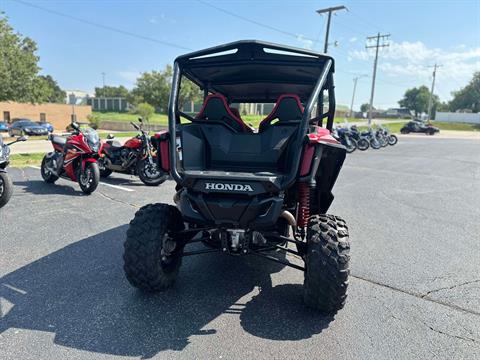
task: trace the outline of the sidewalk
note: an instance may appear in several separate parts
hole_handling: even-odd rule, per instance
[[[10,147],[11,153],[12,154],[38,153],[46,153],[52,151],[52,145],[50,141],[46,140],[28,140],[24,142],[20,142],[15,144]],[[122,144],[132,137],[119,137],[114,139],[118,140]]]

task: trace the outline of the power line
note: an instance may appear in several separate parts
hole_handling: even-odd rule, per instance
[[[280,29],[249,18],[243,16],[225,9],[203,0],[196,0],[200,3],[215,9],[228,15],[256,25],[282,34],[288,36],[293,37],[298,40],[300,36],[304,39],[310,41],[315,42],[315,40],[304,36]]]
[[[85,19],[74,16],[34,4],[21,0],[11,0],[20,4],[59,16],[74,20],[82,23],[114,32],[152,42],[163,45],[168,46],[179,49],[186,50],[191,50],[193,49],[184,46],[160,40],[139,34],[134,33],[124,30],[106,25],[101,24]]]

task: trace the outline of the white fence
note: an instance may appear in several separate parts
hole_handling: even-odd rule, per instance
[[[480,113],[464,113],[442,112],[436,112],[435,120],[437,121],[450,122],[460,122],[467,123],[480,124]]]

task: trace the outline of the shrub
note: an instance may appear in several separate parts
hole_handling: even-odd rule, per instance
[[[87,118],[89,122],[89,125],[95,130],[99,128],[100,124],[100,116],[97,114],[90,114],[92,115],[88,115]]]

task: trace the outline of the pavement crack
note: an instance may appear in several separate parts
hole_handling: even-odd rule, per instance
[[[376,281],[357,275],[351,274],[350,276],[359,280],[363,281],[379,286],[398,292],[415,297],[422,300],[445,306],[458,311],[474,315],[480,316],[480,312],[473,310],[466,309],[456,305],[443,301],[426,297],[422,294],[414,292],[415,291],[410,291]],[[470,281],[469,283],[480,281],[479,279],[474,281]],[[465,285],[466,284],[460,284],[456,286]]]
[[[110,201],[118,203],[132,207],[138,209],[140,208],[140,206],[135,204],[124,201],[117,199],[114,198],[102,192],[97,190],[97,193],[101,196]]]
[[[450,337],[466,341],[475,342],[477,341],[474,338],[466,337],[458,335],[450,334],[440,330],[436,329],[429,325],[423,322],[429,329],[437,333]]]
[[[473,280],[465,282],[458,284],[453,285],[448,287],[444,287],[432,290],[429,291],[421,296],[421,298],[424,298],[428,296],[433,293],[444,290],[449,290],[462,286],[474,283],[480,282],[480,279],[475,279],[477,280]]]

